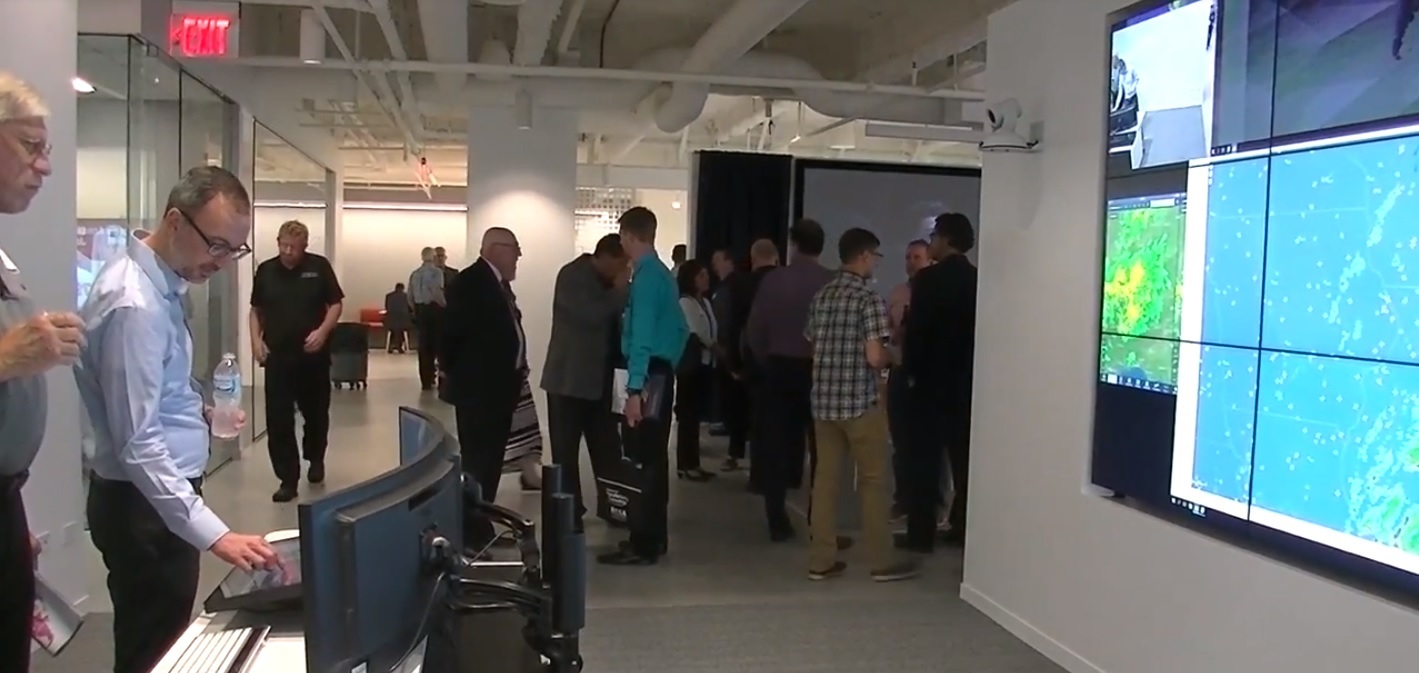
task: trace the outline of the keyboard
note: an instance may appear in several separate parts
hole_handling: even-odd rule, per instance
[[[205,632],[193,639],[168,673],[239,673],[253,657],[270,630],[266,627],[246,627]]]

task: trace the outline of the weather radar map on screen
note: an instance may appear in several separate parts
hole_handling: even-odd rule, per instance
[[[1150,70],[1198,58],[1195,46],[1179,37],[1151,42],[1166,54],[1129,55],[1139,35],[1184,33],[1199,19],[1177,18],[1191,10],[1207,25],[1207,94],[1202,102],[1211,152],[1180,151],[1154,162],[1133,162],[1127,175],[1110,172],[1100,276],[1100,340],[1094,452],[1095,483],[1147,505],[1181,510],[1317,566],[1419,596],[1419,123],[1396,63],[1419,57],[1409,44],[1419,2],[1263,0],[1195,0],[1145,8],[1115,25],[1110,101],[1136,77],[1140,116],[1183,106],[1151,106],[1143,81]],[[1149,126],[1128,125],[1111,106],[1107,153],[1148,149]],[[1281,104],[1308,90],[1313,105]],[[1311,63],[1309,78],[1297,74],[1301,63]]]

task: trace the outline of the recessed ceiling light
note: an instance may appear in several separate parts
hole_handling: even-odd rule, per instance
[[[77,77],[73,77],[71,83],[75,92],[82,94],[90,94],[95,92],[95,87],[83,78]]]
[[[308,58],[310,59],[303,59],[303,64],[317,65],[321,63],[321,59]]]

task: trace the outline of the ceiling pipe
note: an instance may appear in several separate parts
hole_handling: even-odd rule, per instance
[[[775,29],[811,0],[737,0],[734,4],[715,22],[686,54],[679,70],[685,73],[710,73],[723,70],[730,67],[749,52]],[[692,123],[702,114],[709,95],[709,85],[682,81],[673,83],[669,96],[657,108],[654,115],[655,125],[667,133],[675,133]]]
[[[558,63],[564,62],[569,54],[572,40],[580,23],[581,18],[588,0],[572,0],[572,4],[565,17],[557,44],[556,59]]]
[[[328,67],[337,65],[344,69],[351,70],[356,80],[370,92],[377,105],[392,119],[400,117],[382,94],[377,81],[382,81],[386,91],[389,87],[388,82],[381,77],[375,77],[356,60],[352,51],[333,21],[325,4],[326,0],[309,0],[301,5],[310,7],[315,13],[320,22],[336,47],[343,60],[339,62],[324,61],[319,64],[310,64],[299,58],[293,60],[299,63],[299,67]],[[404,129],[406,143],[411,147],[417,144],[408,128]],[[215,64],[223,62],[217,58],[207,62]]]
[[[395,123],[402,127],[401,131],[421,142],[424,129],[409,72],[394,72],[400,91],[397,97],[400,113]],[[388,0],[368,0],[370,8],[373,13],[387,43],[391,54],[396,60],[407,60],[408,56],[401,37],[393,21]],[[419,148],[416,144],[410,148],[411,153],[418,154]],[[386,80],[383,85],[388,89],[388,84]]]
[[[469,3],[444,0],[418,0],[418,13],[426,51],[430,61],[453,64],[467,62],[469,54]],[[434,75],[441,98],[453,99],[462,91],[466,83],[467,75],[456,72],[441,72]]]
[[[513,78],[635,82],[652,84],[681,82],[703,84],[713,87],[736,87],[744,89],[784,89],[794,91],[825,91],[868,94],[909,98],[925,98],[960,101],[985,101],[984,92],[947,89],[932,90],[906,85],[882,85],[821,79],[804,79],[736,74],[703,74],[667,71],[553,66],[532,66],[498,65],[474,62],[453,64],[422,61],[356,61],[342,62],[328,61],[315,65],[303,63],[299,58],[279,57],[246,57],[208,61],[212,67],[244,67],[319,70],[345,70],[382,72],[405,71],[413,73],[429,73],[452,72],[482,76]]]
[[[551,42],[554,25],[561,12],[562,0],[526,0],[518,7],[516,40],[512,60],[513,64],[523,66],[534,66],[541,65],[545,58]]]

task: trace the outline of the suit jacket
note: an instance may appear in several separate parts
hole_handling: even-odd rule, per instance
[[[747,357],[744,335],[750,313],[759,288],[765,276],[780,267],[766,266],[747,272],[736,272],[728,278],[722,290],[722,297],[716,297],[716,316],[719,322],[719,340],[727,356],[726,366],[735,371],[743,372],[749,369],[752,364]]]
[[[491,414],[503,409],[508,413],[515,409],[521,390],[521,373],[517,364],[519,346],[518,325],[508,298],[489,263],[481,259],[458,274],[446,291],[447,306],[444,316],[443,337],[439,342],[439,363],[448,380],[441,394],[445,401],[458,405],[471,404],[488,409]]]
[[[955,255],[919,271],[910,282],[911,301],[903,325],[903,367],[912,382],[913,393],[920,399],[948,403],[970,398],[973,371],[977,282],[977,268],[963,256]]]
[[[609,362],[613,332],[626,301],[626,293],[609,286],[596,272],[591,255],[583,254],[560,269],[555,282],[551,333],[540,385],[546,393],[590,400],[600,400],[608,389]]]

